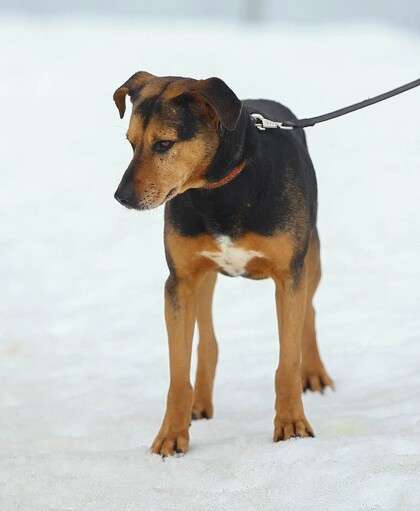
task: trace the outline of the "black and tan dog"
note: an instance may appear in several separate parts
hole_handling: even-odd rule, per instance
[[[321,391],[332,382],[323,365],[317,347],[312,300],[320,279],[319,240],[316,227],[317,207],[317,183],[303,131],[272,130],[264,132],[257,130],[250,114],[256,112],[275,120],[295,119],[291,111],[276,102],[265,100],[240,100],[224,82],[216,77],[203,80],[174,77],[157,77],[146,72],[137,72],[115,91],[114,100],[123,118],[127,94],[131,99],[133,106],[127,137],[133,149],[133,157],[114,196],[125,207],[141,210],[153,208],[165,203],[165,251],[170,274],[165,286],[165,314],[169,341],[170,379],[166,412],[159,432],[151,447],[153,452],[167,455],[188,450],[190,418],[211,418],[213,414],[212,395],[218,352],[212,321],[212,298],[218,272],[231,276],[240,276],[256,279],[274,279],[281,354],[275,377],[275,400],[274,441],[313,436],[313,431],[304,413],[301,390]],[[190,384],[190,368],[193,332],[197,320],[199,332],[198,361],[195,388]]]

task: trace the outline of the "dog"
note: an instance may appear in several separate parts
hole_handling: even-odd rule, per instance
[[[133,105],[127,136],[133,150],[133,157],[115,193],[115,199],[127,208],[146,210],[165,204],[164,241],[169,275],[165,287],[165,317],[169,341],[170,382],[165,413],[161,427],[151,447],[152,452],[164,456],[187,452],[191,419],[210,419],[213,415],[213,387],[218,355],[218,349],[212,321],[212,299],[218,273],[234,277],[274,280],[280,347],[279,363],[275,375],[275,397],[274,442],[294,437],[313,437],[313,430],[304,413],[302,390],[320,391],[333,384],[320,358],[315,331],[315,314],[312,301],[321,277],[320,244],[317,229],[317,182],[303,129],[258,131],[250,114],[255,113],[280,121],[297,119],[287,107],[270,100],[240,100],[224,81],[215,77],[202,80],[178,77],[159,77],[143,71],[134,74],[115,91],[113,98],[122,119],[125,112],[127,94]],[[197,321],[199,332],[198,360],[194,389],[189,381],[193,333]]]

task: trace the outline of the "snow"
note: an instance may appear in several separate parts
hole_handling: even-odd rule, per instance
[[[317,300],[319,338],[323,359],[338,389],[323,396],[304,394],[305,410],[318,437],[272,444],[273,382],[278,350],[272,283],[220,277],[216,293],[215,318],[221,353],[215,392],[215,419],[192,423],[190,452],[184,457],[162,460],[147,451],[162,419],[168,376],[168,365],[161,292],[167,272],[163,254],[161,209],[140,214],[122,209],[112,196],[131,153],[124,137],[127,119],[120,121],[111,97],[114,89],[136,70],[144,69],[158,74],[224,78],[241,97],[279,98],[304,117],[321,113],[418,78],[419,37],[373,25],[309,29],[276,24],[259,29],[228,25],[123,23],[72,20],[51,22],[4,18],[0,20],[1,78],[0,302],[0,511],[257,510],[295,510],[386,511],[420,509],[420,420],[419,213],[420,192],[418,119],[420,91],[416,90],[373,108],[307,131],[320,185],[320,226],[324,274]]]

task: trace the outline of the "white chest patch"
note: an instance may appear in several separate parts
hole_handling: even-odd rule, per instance
[[[218,236],[216,240],[219,250],[214,252],[210,251],[203,251],[199,254],[212,260],[225,272],[232,276],[239,276],[244,274],[247,263],[255,257],[264,257],[259,251],[248,250],[238,247],[236,247],[229,236]]]

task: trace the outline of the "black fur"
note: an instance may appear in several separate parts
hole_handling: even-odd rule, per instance
[[[182,141],[192,139],[196,134],[199,127],[200,121],[194,112],[192,107],[194,100],[189,94],[182,94],[171,101],[168,106],[159,99],[163,91],[158,95],[146,98],[138,104],[135,111],[141,117],[144,129],[146,128],[152,116],[161,117],[163,122],[168,126],[173,126],[177,131],[177,140]]]
[[[236,95],[228,86],[224,81],[217,77],[213,77],[208,79],[198,81],[195,89],[193,86],[192,90],[196,90],[212,107],[215,111],[221,123],[225,129],[231,130],[235,130],[242,108],[242,104]]]
[[[177,139],[182,141],[191,139],[196,135],[200,122],[192,107],[194,100],[189,93],[185,93],[173,99],[171,105],[175,106],[176,111],[174,124],[177,130]]]
[[[161,104],[159,100],[159,95],[146,98],[136,107],[136,111],[140,116],[142,120],[144,128],[145,129],[149,122],[153,114],[160,112],[161,108]]]
[[[232,131],[224,130],[221,136],[220,146],[205,176],[209,182],[218,181],[241,161],[246,160],[245,169],[230,183],[214,190],[192,189],[168,202],[166,216],[171,225],[183,236],[195,236],[207,233],[213,235],[226,235],[235,239],[248,232],[269,236],[282,231],[290,232],[296,240],[296,257],[294,262],[297,272],[305,254],[310,234],[315,229],[317,210],[317,185],[314,169],[309,155],[303,130],[286,131],[278,129],[262,132],[256,129],[249,114],[258,112],[271,119],[284,120],[296,118],[289,109],[278,103],[266,100],[245,100],[236,129]]]

